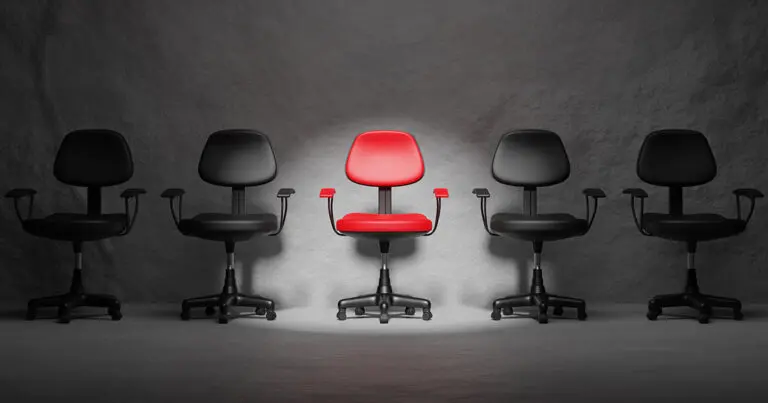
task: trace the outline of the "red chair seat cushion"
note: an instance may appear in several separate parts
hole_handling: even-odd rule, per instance
[[[338,220],[336,225],[339,232],[387,233],[397,233],[401,232],[414,233],[429,232],[432,228],[432,221],[422,214],[384,214],[362,213],[351,213]]]

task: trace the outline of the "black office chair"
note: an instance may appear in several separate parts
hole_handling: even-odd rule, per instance
[[[235,243],[246,241],[257,235],[277,236],[282,230],[287,216],[288,199],[295,191],[289,188],[280,189],[276,195],[281,201],[280,223],[274,214],[247,214],[246,188],[262,185],[273,181],[277,175],[277,165],[271,144],[267,136],[257,131],[241,129],[221,130],[210,135],[200,157],[198,171],[202,180],[213,185],[232,188],[231,214],[221,213],[201,213],[190,219],[183,219],[182,214],[183,189],[168,189],[160,196],[169,199],[172,216],[177,227],[182,234],[207,240],[224,242],[228,258],[223,290],[218,294],[183,300],[181,318],[189,321],[191,308],[204,307],[207,315],[212,316],[219,307],[218,323],[227,324],[230,318],[229,308],[235,306],[256,308],[255,313],[266,317],[270,321],[276,318],[274,301],[260,296],[252,296],[239,293],[234,272]],[[174,201],[178,197],[178,216],[174,207]]]
[[[669,191],[668,214],[644,212],[644,202],[648,195],[642,188],[625,189],[622,193],[631,195],[631,205],[634,221],[641,234],[686,243],[688,255],[687,278],[686,285],[682,293],[655,296],[649,301],[647,318],[655,321],[664,308],[688,306],[699,311],[699,323],[708,323],[714,306],[732,309],[736,320],[743,319],[741,302],[736,299],[702,294],[699,289],[694,261],[697,243],[734,236],[744,231],[754,211],[755,199],[764,197],[760,191],[753,189],[736,189],[737,215],[736,219],[729,219],[717,214],[707,213],[684,214],[683,209],[683,188],[702,185],[710,182],[716,177],[717,171],[716,161],[706,137],[702,133],[691,130],[667,129],[653,132],[647,136],[640,150],[637,162],[637,175],[642,181],[654,185],[667,187]],[[746,219],[741,218],[741,196],[750,199],[751,207]],[[640,198],[640,215],[636,215],[635,198]]]
[[[491,216],[490,229],[487,220],[487,199],[491,196],[487,188],[477,188],[472,191],[481,200],[481,215],[485,229],[492,236],[502,236],[533,242],[534,264],[532,283],[528,294],[500,298],[493,302],[492,320],[500,320],[503,315],[512,315],[515,307],[534,306],[538,308],[538,323],[548,323],[547,311],[549,306],[553,307],[553,315],[562,316],[564,307],[577,308],[577,318],[584,321],[587,317],[585,300],[549,294],[545,290],[540,262],[543,242],[560,240],[584,235],[590,230],[597,211],[597,199],[605,197],[604,191],[596,188],[585,189],[583,193],[587,202],[587,219],[579,219],[566,213],[539,214],[537,210],[537,188],[563,183],[570,176],[570,163],[564,146],[559,136],[553,132],[545,130],[528,129],[509,132],[500,138],[492,163],[492,174],[495,180],[503,184],[524,188],[523,213],[498,213]],[[589,196],[593,198],[595,206],[590,216]]]
[[[140,195],[147,192],[142,189],[126,189],[120,196],[125,202],[125,214],[102,214],[102,188],[124,183],[131,179],[134,168],[130,148],[122,135],[114,131],[103,129],[76,130],[66,135],[59,148],[54,165],[54,175],[59,181],[68,185],[88,188],[86,214],[70,213],[56,213],[43,218],[32,218],[35,190],[27,188],[12,189],[5,196],[13,199],[15,210],[24,230],[33,235],[54,240],[72,242],[75,255],[75,267],[69,292],[60,295],[29,300],[26,320],[34,320],[38,309],[44,307],[58,307],[58,322],[70,323],[72,309],[82,306],[105,307],[113,320],[122,319],[121,304],[117,297],[110,295],[86,293],[82,283],[82,244],[86,242],[127,235],[131,230],[137,216]],[[19,199],[29,197],[27,214],[24,218],[19,210]],[[129,213],[130,199],[135,199],[133,213]]]

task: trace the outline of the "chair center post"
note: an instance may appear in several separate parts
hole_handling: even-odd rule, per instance
[[[234,268],[235,264],[235,242],[225,242],[225,244],[227,255],[227,266],[225,274],[225,279],[224,286],[222,292],[225,295],[237,295],[238,290]]]
[[[377,293],[382,294],[390,294],[393,292],[391,284],[388,265],[389,245],[389,240],[383,240],[379,242],[381,258],[381,265],[379,283],[377,289]],[[379,193],[378,214],[392,214],[392,187],[379,187]]]
[[[530,293],[536,295],[541,295],[547,293],[544,286],[543,273],[541,267],[541,255],[543,248],[543,241],[533,241],[534,253],[534,265]]]

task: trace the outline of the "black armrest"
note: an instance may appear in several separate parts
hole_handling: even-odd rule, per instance
[[[647,198],[649,196],[648,195],[643,189],[639,188],[629,188],[622,191],[622,194],[629,194],[633,197],[643,198]]]
[[[764,197],[763,193],[756,189],[750,188],[741,188],[733,191],[733,193],[737,196],[744,196],[753,199],[759,198],[763,198]]]
[[[295,190],[291,188],[280,188],[276,196],[281,202],[281,211],[279,229],[274,233],[268,235],[271,236],[275,236],[279,234],[282,230],[287,216],[288,206],[288,199],[291,195],[295,193]]]
[[[631,197],[630,203],[634,221],[636,226],[640,233],[646,236],[652,236],[644,228],[643,222],[644,208],[644,200],[649,196],[643,189],[639,188],[629,188],[622,191],[622,194],[629,194]],[[640,213],[639,218],[636,212],[635,203],[636,198],[640,198]]]
[[[487,233],[488,233],[492,236],[499,236],[499,235],[491,231],[488,225],[487,218],[487,200],[490,196],[490,191],[486,188],[476,188],[471,192],[476,195],[476,197],[480,199],[481,216],[484,227]]]
[[[34,198],[38,191],[28,188],[17,188],[11,190],[6,193],[5,198],[12,198],[13,200],[15,212],[18,219],[23,222],[31,218],[33,210],[34,202]],[[29,197],[29,199],[26,218],[21,215],[18,205],[19,199],[23,198],[25,197]]]
[[[292,188],[282,188],[278,191],[277,196],[279,198],[288,198],[292,195],[296,193],[294,189]]]
[[[737,219],[741,220],[741,197],[747,197],[750,201],[750,210],[745,220],[746,224],[749,222],[754,212],[755,206],[755,200],[758,198],[762,198],[764,197],[763,193],[756,189],[748,188],[741,188],[733,191],[733,193],[736,197]]]
[[[582,191],[583,195],[584,193],[586,204],[586,219],[588,222],[587,232],[590,229],[594,221],[598,208],[598,199],[605,198],[606,196],[603,190],[599,188],[587,188]],[[589,198],[591,197],[594,201],[594,209],[592,213],[590,217],[590,203]]]
[[[180,197],[184,195],[186,193],[184,189],[176,188],[172,188],[164,191],[161,195],[162,198],[171,198]]]
[[[334,233],[340,236],[346,236],[346,235],[338,231],[336,227],[334,218],[333,209],[333,202],[336,191],[334,188],[322,188],[320,192],[319,197],[328,199],[327,206],[328,204],[328,212],[332,229]]]
[[[432,230],[423,236],[430,236],[434,234],[436,230],[438,225],[441,212],[441,199],[449,197],[448,188],[436,188],[433,190],[436,200],[436,216]]]
[[[598,198],[604,198],[607,196],[606,195],[602,189],[598,188],[587,188],[582,191],[582,192],[585,196],[589,197]]]
[[[124,190],[121,194],[120,197],[125,198],[137,197],[140,195],[145,194],[147,193],[145,189],[139,188],[132,188]]]
[[[138,213],[139,205],[139,195],[146,194],[146,190],[141,188],[131,188],[123,191],[119,196],[124,199],[125,211],[127,218],[128,222],[126,228],[124,232],[120,234],[121,236],[126,235],[130,232],[132,228],[135,223]],[[129,212],[129,202],[131,199],[135,199],[134,205],[133,216]]]
[[[170,208],[174,222],[178,229],[179,224],[182,219],[183,197],[186,193],[184,189],[176,188],[171,188],[164,191],[160,197],[169,199]],[[178,204],[178,217],[174,208],[174,202],[177,197],[179,199]]]
[[[28,188],[17,188],[11,190],[6,193],[5,197],[8,198],[18,198],[35,195],[37,192],[36,190]]]

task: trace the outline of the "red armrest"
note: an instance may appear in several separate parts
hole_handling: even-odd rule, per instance
[[[448,198],[449,196],[449,194],[447,188],[435,188],[434,190],[434,194],[436,198]]]
[[[334,188],[322,188],[319,197],[322,198],[331,198],[335,195],[336,191]]]

